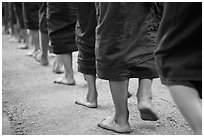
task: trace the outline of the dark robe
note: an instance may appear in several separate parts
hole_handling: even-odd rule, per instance
[[[13,27],[13,25],[17,23],[16,20],[14,9],[14,2],[8,2],[8,14],[9,26],[12,27]]]
[[[39,11],[41,3],[39,2],[24,2],[23,4],[25,20],[25,28],[33,30],[39,30]]]
[[[199,92],[201,97],[202,91],[202,3],[196,2],[191,3],[187,2],[183,3],[178,2],[176,3],[165,3],[164,13],[159,30],[158,37],[158,47],[155,53],[155,55],[160,76],[163,84],[170,85],[175,85],[175,84],[179,85],[192,86],[196,88]]]
[[[14,9],[16,17],[17,23],[18,21],[19,26],[21,29],[25,29],[24,21],[23,10],[23,3],[21,2],[14,2]]]
[[[48,9],[47,19],[48,23],[48,34],[50,39],[51,45],[53,48],[53,53],[58,54],[64,54],[72,52],[78,50],[75,41],[75,27],[77,18],[76,7],[76,3],[72,2],[49,2],[47,3]]]
[[[2,2],[2,25],[5,27],[4,30],[8,35],[9,32],[9,6],[8,8],[9,3],[7,2]]]
[[[95,33],[96,21],[96,17],[95,4],[90,2],[86,2],[84,3],[80,2],[78,3],[77,4],[77,17],[76,34],[76,42],[79,50],[78,57],[78,71],[82,73],[92,75],[96,75],[95,53]]]
[[[126,2],[105,2],[103,3],[96,3],[97,19],[98,21],[96,31],[96,50],[97,76],[102,79],[105,79],[114,81],[125,80],[129,78],[145,78],[152,79],[158,77],[154,60],[153,54],[156,47],[155,42],[156,32],[160,21],[159,16],[157,16],[154,8],[156,3],[143,3],[139,2],[135,3]]]

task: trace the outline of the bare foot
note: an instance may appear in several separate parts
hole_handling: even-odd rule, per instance
[[[138,104],[138,109],[140,112],[140,116],[142,120],[151,121],[157,121],[159,119],[156,113],[151,104],[151,102],[147,103],[147,101],[140,101]]]
[[[9,41],[12,42],[18,42],[18,41],[15,37],[11,37]]]
[[[58,62],[55,60],[53,64],[53,72],[57,73],[58,74],[64,73],[64,68],[63,64]]]
[[[73,79],[67,79],[65,75],[63,75],[63,76],[55,80],[54,83],[62,84],[69,85],[75,85],[75,80]]]
[[[30,51],[27,53],[26,52],[26,56],[29,56],[34,57],[39,54],[40,51],[38,50],[39,51],[32,50]]]
[[[33,50],[28,52],[27,51],[26,56],[33,56],[35,51],[34,52]]]
[[[76,104],[84,106],[90,108],[97,108],[97,103],[95,102],[89,102],[86,100],[79,100],[74,102],[76,103]]]
[[[24,44],[17,47],[20,49],[26,49],[30,48],[26,45]]]
[[[34,57],[36,61],[40,62],[42,66],[46,66],[50,63],[49,62],[47,57],[43,57],[41,53],[38,54]]]
[[[107,130],[113,131],[119,133],[129,133],[131,132],[131,128],[129,124],[125,125],[122,126],[117,124],[114,118],[114,116],[110,116],[100,122],[98,125],[100,127]]]

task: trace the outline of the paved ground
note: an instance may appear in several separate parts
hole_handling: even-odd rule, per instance
[[[73,54],[74,58],[74,69],[76,82],[76,86],[70,86],[54,84],[53,80],[63,74],[56,74],[52,72],[52,64],[53,58],[50,56],[50,65],[46,67],[40,66],[40,64],[30,57],[24,55],[29,51],[17,49],[18,44],[9,42],[9,35],[3,35],[2,38],[2,113],[2,134],[16,134],[39,135],[110,135],[117,134],[110,131],[106,131],[98,127],[97,124],[105,117],[111,114],[114,110],[113,104],[109,89],[108,82],[103,80],[97,80],[97,87],[99,94],[99,107],[96,109],[90,109],[74,104],[75,100],[84,98],[87,91],[87,87],[85,82],[81,73],[77,72],[77,65],[76,61],[77,57],[77,52]],[[130,92],[134,92],[134,96],[129,99],[130,123],[133,130],[132,135],[188,135],[193,133],[179,112],[172,100],[166,88],[161,84],[159,79],[154,80],[152,89],[153,95],[153,103],[160,118],[157,122],[146,122],[141,120],[136,106],[137,104],[135,93],[136,93],[138,85],[137,79],[131,79],[129,89]]]

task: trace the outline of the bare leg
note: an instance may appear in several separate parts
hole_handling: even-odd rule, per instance
[[[27,30],[26,29],[22,29],[23,41],[26,45],[27,34]],[[29,46],[29,45],[28,44],[28,46]]]
[[[37,30],[28,30],[28,34],[29,40],[31,40],[32,45],[34,45],[34,51],[30,51],[25,55],[30,56],[34,56],[34,58],[37,54],[40,48],[39,41],[39,31]]]
[[[56,83],[70,85],[75,85],[74,75],[72,65],[72,53],[69,53],[65,54],[61,54],[60,56],[61,60],[63,63],[65,70],[65,75],[54,81]]]
[[[22,37],[22,33],[19,23],[17,21],[17,24],[15,26],[16,34],[16,38],[18,43],[21,43]]]
[[[8,19],[7,18],[9,17],[5,17],[1,20],[3,21],[2,25],[3,23],[3,34],[9,34],[9,28],[8,23]]]
[[[48,47],[49,41],[48,34],[40,32],[40,38],[41,52],[40,54],[36,55],[35,59],[41,63],[41,65],[46,66],[49,64],[48,57]]]
[[[13,37],[14,37],[15,34],[14,29],[14,24],[10,22],[9,25],[9,30],[12,38]]]
[[[62,62],[60,58],[60,55],[56,55],[53,65],[53,72],[54,72],[58,74],[65,72],[64,71],[64,67]]]
[[[27,36],[26,32],[27,34],[26,29],[21,29],[21,35],[23,42],[23,44],[17,47],[20,49],[28,49],[29,47],[29,43],[27,39]]]
[[[84,78],[86,79],[88,87],[88,92],[86,98],[86,100],[78,101],[75,102],[76,104],[85,106],[89,108],[97,108],[97,99],[98,95],[96,87],[96,76],[92,75],[88,75],[84,74]]]
[[[28,41],[29,45],[32,45],[32,39],[30,29],[26,29],[27,39],[27,43]]]
[[[23,41],[23,45],[21,45],[17,48],[24,49],[28,49],[30,45],[28,38],[27,31],[26,29],[21,29],[21,32]]]
[[[41,43],[42,55],[41,56],[43,61],[44,59],[45,63],[47,61],[48,63],[48,50],[49,44],[48,46],[49,42],[49,39],[48,34],[40,32],[42,33],[40,33]]]
[[[129,80],[125,80],[123,81],[109,81],[111,92],[115,108],[115,113],[114,115],[107,118],[102,121],[98,124],[98,126],[103,128],[109,130],[121,133],[127,133],[131,131],[131,129],[128,121],[129,117],[129,111],[127,105],[128,92],[128,88]]]
[[[140,115],[143,120],[147,120],[154,121],[158,120],[158,116],[156,114],[154,110],[151,102],[152,96],[151,90],[152,84],[152,80],[150,79],[139,79],[139,85],[137,94],[138,104],[138,110],[140,111]]]
[[[18,42],[17,35],[17,25],[15,24],[14,23],[11,27],[11,35],[10,42]]]
[[[31,30],[31,34],[32,40],[34,47],[35,52],[36,51],[40,50],[40,46],[39,43],[40,45],[39,40],[39,31],[37,30]]]
[[[201,135],[202,133],[202,103],[196,90],[192,88],[180,85],[173,85],[175,86],[170,86],[169,89],[172,96],[180,111],[191,127],[195,134]]]

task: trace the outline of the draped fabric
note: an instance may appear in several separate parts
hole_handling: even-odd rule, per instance
[[[16,20],[14,10],[14,3],[12,2],[8,2],[8,15],[9,25],[12,26],[15,24],[16,24]]]
[[[84,74],[95,75],[96,73],[95,54],[95,33],[96,21],[96,17],[95,4],[90,2],[84,2],[86,3],[79,2],[81,3],[77,3],[77,17],[78,19],[76,27],[76,42],[79,50],[78,57],[78,71],[84,73]]]
[[[16,19],[21,29],[25,29],[24,21],[23,10],[23,3],[21,2],[14,2],[14,12],[15,10]]]
[[[9,3],[7,2],[2,2],[2,25],[6,26],[5,27],[4,30],[7,31],[8,34],[8,30],[9,18],[9,6],[8,8]]]
[[[153,54],[156,47],[155,44],[156,32],[158,28],[160,20],[159,15],[155,14],[155,3],[149,3],[133,2],[135,3],[125,2],[105,2],[103,3],[96,3],[97,20],[96,35],[96,51],[97,75],[99,78],[116,81],[119,80],[124,80],[130,78],[158,78]]]
[[[41,3],[39,2],[24,2],[23,4],[25,20],[25,28],[33,30],[38,30],[39,28],[39,11]]]
[[[49,2],[47,3],[48,9],[47,13],[48,29],[48,34],[50,38],[51,44],[51,45],[53,48],[53,53],[58,54],[63,54],[71,52],[76,51],[78,50],[75,41],[75,27],[77,18],[76,7],[76,3],[72,2]]]
[[[159,74],[163,83],[167,85],[178,84],[178,83],[184,85],[185,81],[190,81],[190,83],[200,82],[201,87],[200,96],[202,92],[202,2],[191,2],[193,3],[188,2],[182,3],[177,2],[175,3],[165,3],[164,13],[158,35],[158,47],[155,53]]]

